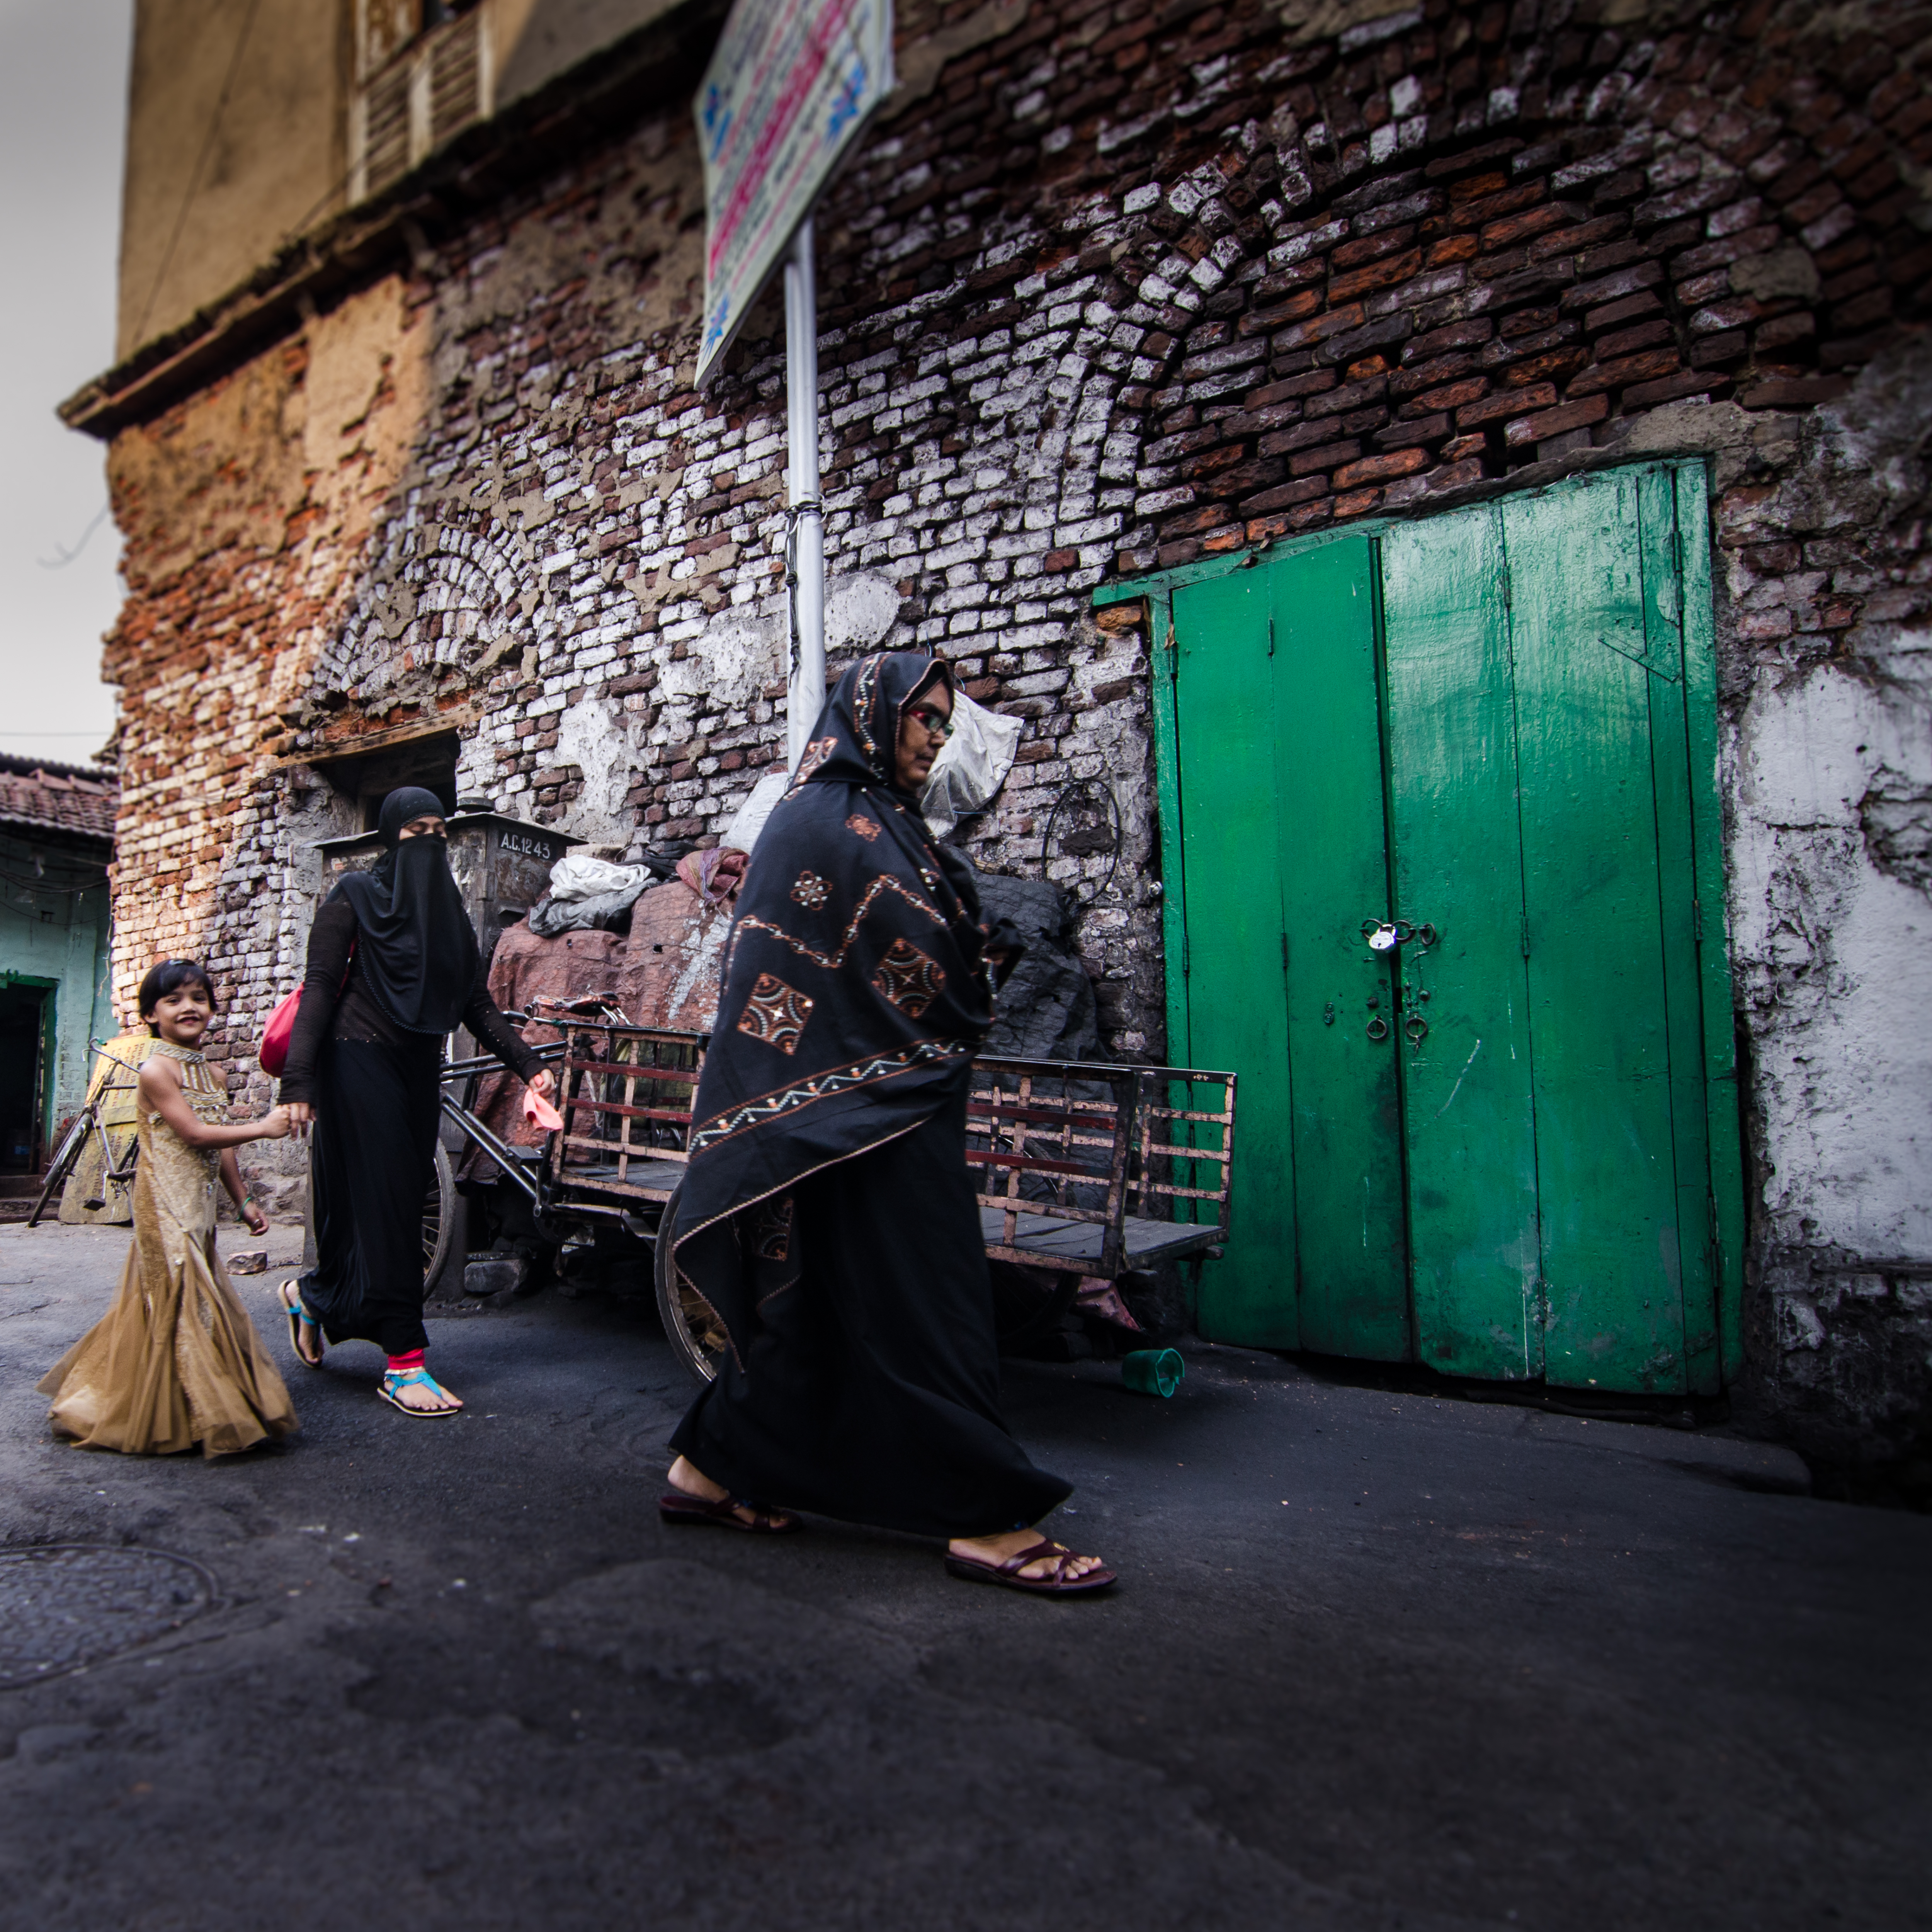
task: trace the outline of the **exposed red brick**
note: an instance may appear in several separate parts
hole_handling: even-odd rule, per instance
[[[1532,443],[1604,420],[1609,412],[1608,396],[1600,394],[1583,400],[1562,404],[1558,407],[1510,421],[1505,425],[1505,442],[1513,447]]]
[[[1486,378],[1476,377],[1442,387],[1418,395],[1404,406],[1404,415],[1432,413],[1453,410],[1473,402],[1488,392],[1489,384]],[[1510,406],[1521,406],[1520,399]]]
[[[1848,377],[1834,375],[1811,377],[1781,379],[1756,383],[1740,392],[1736,399],[1744,408],[1801,408],[1832,400],[1846,392],[1851,386]]]
[[[1412,250],[1402,255],[1331,278],[1328,287],[1330,302],[1348,302],[1361,295],[1406,281],[1416,274],[1421,266],[1420,250]]]
[[[1546,382],[1526,389],[1510,391],[1473,402],[1456,411],[1456,427],[1466,430],[1526,410],[1532,411],[1552,406],[1557,402],[1557,393],[1553,386]]]
[[[1553,227],[1581,223],[1582,212],[1568,203],[1552,202],[1486,224],[1480,232],[1481,248],[1485,253],[1492,253],[1529,240]]]
[[[1666,375],[1679,368],[1681,358],[1675,346],[1653,350],[1593,364],[1580,372],[1568,385],[1567,394],[1573,398]]]
[[[1332,514],[1336,519],[1341,520],[1366,514],[1376,507],[1382,500],[1382,492],[1379,488],[1362,490],[1346,496],[1338,496],[1333,500]]]
[[[1366,317],[1360,303],[1354,303],[1328,312],[1310,321],[1298,323],[1283,330],[1274,338],[1271,346],[1277,354],[1312,345],[1346,330],[1361,326]]]
[[[1312,472],[1329,470],[1338,464],[1350,461],[1360,454],[1360,442],[1352,440],[1300,452],[1290,458],[1290,472],[1297,477],[1306,476]]]
[[[1321,308],[1322,298],[1318,290],[1308,290],[1269,307],[1249,311],[1240,317],[1238,329],[1243,337],[1266,333],[1312,314]]]
[[[1382,484],[1427,467],[1430,459],[1426,452],[1420,448],[1405,448],[1349,463],[1335,471],[1332,482],[1336,491],[1349,490],[1366,484]]]

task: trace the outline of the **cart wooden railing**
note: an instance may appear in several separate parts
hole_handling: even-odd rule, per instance
[[[1040,1306],[1054,1318],[1071,1304],[1078,1277],[1114,1279],[1172,1262],[1218,1256],[1228,1232],[1236,1076],[1198,1070],[985,1058],[974,1062],[967,1110],[967,1152],[988,1257],[1038,1270],[1063,1286]],[[537,1179],[522,1183],[536,1202],[540,1226],[562,1227],[574,1216],[621,1221],[627,1229],[652,1239],[683,1174],[706,1037],[694,1033],[570,1018],[555,1055],[562,1129],[550,1135]],[[668,1334],[695,1375],[710,1376],[724,1342],[715,1316],[668,1266],[668,1244],[658,1241],[654,1275]]]
[[[1218,1256],[1228,1229],[1236,1076],[1197,1070],[982,1058],[976,1061],[968,1109],[968,1166],[975,1172],[986,1250],[993,1258],[1107,1280],[1193,1256]]]

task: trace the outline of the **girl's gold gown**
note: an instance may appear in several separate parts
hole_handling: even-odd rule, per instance
[[[55,1432],[80,1445],[135,1454],[171,1454],[200,1446],[208,1457],[242,1450],[298,1426],[285,1385],[234,1291],[216,1252],[214,1236],[220,1150],[190,1148],[158,1114],[143,1110],[139,1120],[140,1156],[132,1192],[134,1238],[111,1309],[38,1384],[39,1392],[54,1398],[50,1418]],[[184,1094],[197,1118],[213,1125],[224,1119],[226,1100],[201,1054],[160,1040],[151,1050],[180,1062]]]

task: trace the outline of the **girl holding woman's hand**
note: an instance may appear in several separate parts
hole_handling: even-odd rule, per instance
[[[244,1449],[297,1426],[286,1388],[228,1280],[215,1248],[216,1182],[225,1188],[253,1234],[266,1234],[268,1220],[245,1194],[234,1150],[253,1140],[286,1137],[291,1124],[282,1106],[252,1123],[227,1120],[227,1095],[198,1049],[215,1010],[212,983],[198,962],[165,961],[146,976],[138,999],[155,1041],[139,1072],[139,1156],[133,1194],[134,1238],[116,1298],[108,1313],[40,1382],[40,1390],[55,1398],[50,1418],[56,1432],[87,1446],[162,1454],[199,1446],[209,1456]]]

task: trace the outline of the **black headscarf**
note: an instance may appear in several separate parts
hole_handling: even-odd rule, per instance
[[[944,1104],[969,1078],[971,1060],[992,1020],[983,924],[970,867],[928,835],[913,795],[897,784],[896,746],[905,710],[938,682],[953,688],[950,668],[921,652],[869,655],[843,674],[821,713],[794,778],[760,832],[737,900],[717,1020],[695,1098],[690,1158],[670,1233],[678,1272],[719,1312],[742,1354],[761,1294],[760,1262],[784,1260],[750,1209],[783,1196],[802,1177],[910,1131]]]
[[[396,1024],[407,1031],[440,1036],[456,1027],[476,987],[481,958],[475,932],[449,867],[446,837],[399,838],[402,826],[422,816],[444,817],[445,807],[434,793],[409,786],[391,792],[383,802],[378,826],[387,849],[373,868],[345,876],[335,890],[349,901],[358,920],[356,962],[379,1004]]]

